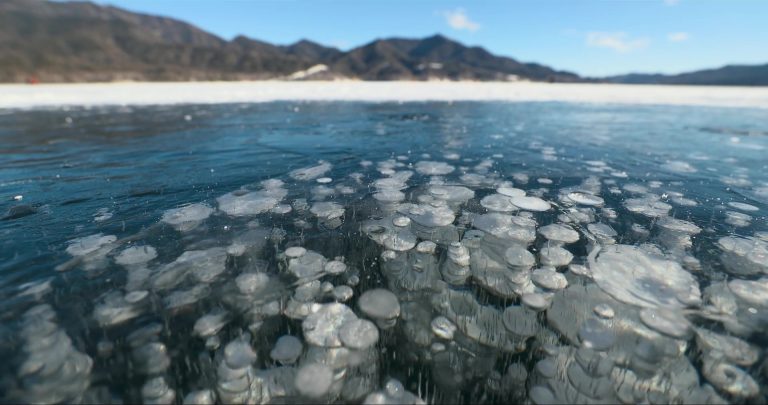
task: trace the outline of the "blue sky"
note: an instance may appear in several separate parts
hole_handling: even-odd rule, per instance
[[[585,75],[605,75],[632,72],[651,72],[674,73],[735,63],[751,64],[768,63],[768,0],[484,0],[444,1],[422,0],[98,0],[103,4],[110,4],[131,10],[181,19],[227,39],[240,34],[278,44],[287,44],[305,38],[346,50],[383,37],[421,37],[440,33],[469,45],[480,45],[494,53],[529,62],[536,62]]]

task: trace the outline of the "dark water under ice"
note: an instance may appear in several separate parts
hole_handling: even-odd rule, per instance
[[[765,333],[768,325],[768,193],[768,114],[763,110],[674,106],[618,106],[557,103],[359,103],[339,102],[83,108],[0,112],[0,360],[0,389],[4,401],[180,402],[214,400],[221,402],[415,402],[579,402],[759,402],[768,399]],[[338,341],[342,323],[333,324],[346,310],[375,323],[379,338],[371,345]],[[378,319],[357,302],[365,292],[381,287],[394,293],[400,308],[396,319]],[[296,360],[278,361],[272,352],[279,337],[295,335],[302,342]],[[537,230],[557,222],[579,233],[577,242],[554,242]],[[323,345],[307,338],[307,317],[320,316],[325,332]],[[523,246],[536,260],[528,266],[505,258],[510,246]],[[221,321],[209,332],[196,332],[196,321],[207,314]],[[544,258],[544,249],[561,247],[574,257]],[[132,247],[153,250],[143,259],[122,254]],[[305,389],[299,381],[322,381],[328,373],[331,383]],[[446,273],[466,269],[465,280],[449,282]],[[522,202],[503,189],[515,189],[535,198]],[[486,198],[508,205],[495,215]],[[468,266],[448,250],[466,249]],[[614,316],[599,316],[594,306],[607,305]],[[507,231],[532,232],[533,238],[508,236]],[[317,252],[312,261],[300,270],[299,260]],[[235,350],[243,341],[257,356]],[[288,247],[304,247],[308,252],[286,253]],[[221,369],[242,370],[236,379]],[[391,177],[395,187],[374,182]],[[259,282],[241,276],[259,274]]]

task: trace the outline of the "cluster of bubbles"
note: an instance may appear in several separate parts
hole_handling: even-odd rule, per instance
[[[345,402],[414,404],[445,401],[559,403],[723,403],[765,400],[766,361],[759,343],[768,329],[768,232],[716,237],[709,247],[720,258],[714,265],[701,261],[699,234],[715,231],[691,218],[675,218],[673,206],[692,207],[698,203],[660,182],[622,183],[626,175],[599,161],[585,162],[590,175],[567,186],[542,176],[533,189],[529,175],[519,172],[504,176],[492,169],[500,155],[480,160],[464,159],[452,151],[441,162],[426,154],[419,161],[403,155],[377,162],[361,161],[359,172],[343,173],[326,161],[220,195],[215,201],[184,204],[163,212],[153,226],[126,237],[98,234],[73,239],[65,249],[72,259],[56,268],[67,275],[80,270],[90,278],[110,277],[112,286],[86,305],[88,332],[64,329],[58,323],[50,279],[23,285],[18,295],[33,303],[18,320],[19,355],[14,382],[5,382],[9,399],[27,402],[136,401],[147,403],[236,403]],[[761,209],[754,205],[734,200],[721,208],[732,229],[750,230]],[[691,174],[692,165],[673,161],[662,166],[668,171]],[[556,149],[541,147],[544,160],[556,159]],[[76,344],[67,333],[83,333]]]

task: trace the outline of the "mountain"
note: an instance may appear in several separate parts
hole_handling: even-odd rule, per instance
[[[323,45],[304,39],[290,45],[280,47],[285,53],[299,57],[305,58],[311,60],[315,60],[322,63],[325,63],[333,60],[344,53],[336,48],[323,46]]]
[[[519,62],[511,58],[496,56],[480,47],[468,47],[440,35],[435,35],[421,40],[396,38],[377,40],[348,52],[333,62],[330,69],[346,75],[357,77],[367,80],[395,80],[402,79],[423,80],[427,79],[502,80],[526,79],[540,81],[579,81],[579,77],[573,73],[557,71],[542,65]]]
[[[673,75],[653,74],[631,74],[608,77],[603,80],[614,83],[637,84],[673,84],[696,85],[729,85],[752,86],[768,86],[768,64],[762,65],[730,65],[715,69],[702,70]]]
[[[1,0],[0,5],[0,81],[20,82],[33,75],[46,82],[95,81],[130,79],[135,80],[202,80],[264,78],[285,74],[311,66],[315,62],[302,57],[287,54],[278,47],[242,37],[227,41],[178,20],[130,12],[112,7],[99,6],[86,2],[61,3],[38,0]]]
[[[579,81],[579,77],[573,73],[558,71],[542,65],[519,62],[513,59],[494,55],[479,47],[468,47],[439,35],[423,39],[380,39],[346,52],[305,40],[287,46],[279,46],[241,36],[228,41],[179,20],[131,12],[114,7],[97,5],[87,2],[53,2],[41,0],[0,0],[0,82],[24,82],[32,79],[47,82],[138,80],[156,81],[269,79],[274,78],[324,79],[343,78],[370,80],[420,80],[437,79]]]

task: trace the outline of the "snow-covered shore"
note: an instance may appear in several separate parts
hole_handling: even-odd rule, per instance
[[[70,106],[178,104],[249,102],[262,102],[288,100],[389,101],[561,101],[572,102],[711,106],[768,108],[768,87],[665,86],[653,85],[577,84],[474,82],[363,82],[353,81],[331,82],[296,82],[262,81],[255,82],[102,83],[82,84],[0,85],[0,109]]]

